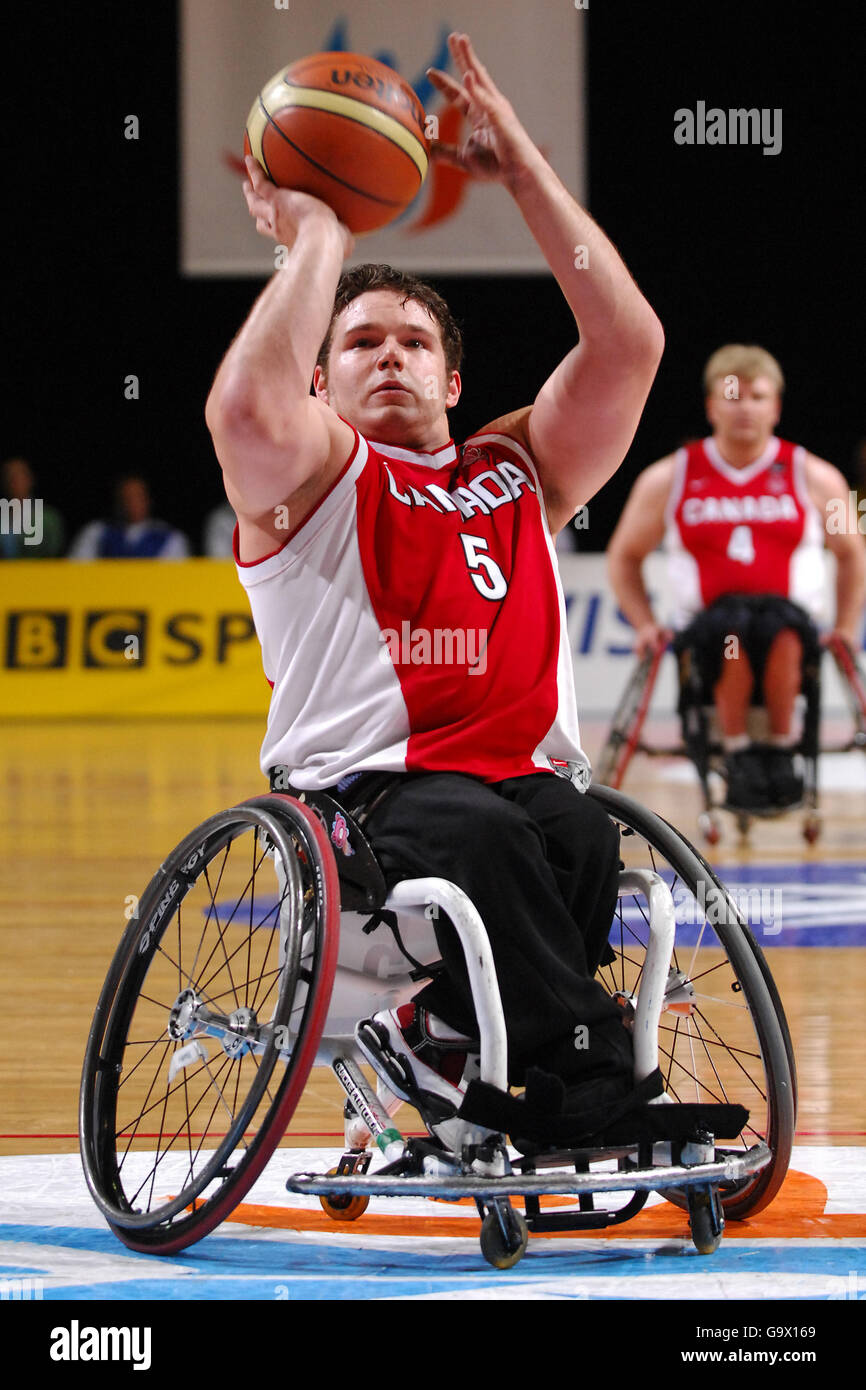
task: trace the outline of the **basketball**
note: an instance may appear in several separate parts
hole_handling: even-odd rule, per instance
[[[260,164],[275,185],[308,193],[326,202],[354,234],[370,232],[391,223],[412,201],[426,178],[431,144],[425,133],[425,112],[413,89],[394,71],[374,58],[352,53],[334,52],[311,55],[281,70],[262,88],[251,109],[246,126],[244,148]]]

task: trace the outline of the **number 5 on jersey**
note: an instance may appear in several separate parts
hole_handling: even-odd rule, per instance
[[[495,601],[502,599],[507,591],[508,583],[500,568],[490,556],[485,553],[488,549],[488,542],[480,537],[459,533],[459,538],[463,546],[471,580],[483,598]]]

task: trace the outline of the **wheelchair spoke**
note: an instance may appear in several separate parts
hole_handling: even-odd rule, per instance
[[[186,981],[188,987],[191,983],[197,968],[199,953],[216,907],[216,896],[219,892],[229,855],[230,843],[224,847],[216,889],[211,888],[209,869],[209,865],[205,865],[203,875],[209,894],[210,899],[207,912],[196,949],[196,953]],[[181,922],[180,907],[178,913],[178,931],[180,932]],[[182,955],[179,950],[179,960]]]

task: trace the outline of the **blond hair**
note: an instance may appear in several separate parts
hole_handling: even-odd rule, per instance
[[[716,382],[721,379],[734,376],[749,382],[763,375],[771,381],[780,395],[784,392],[784,377],[778,361],[766,350],[756,345],[728,344],[713,352],[704,369],[703,380],[706,397],[711,395]]]

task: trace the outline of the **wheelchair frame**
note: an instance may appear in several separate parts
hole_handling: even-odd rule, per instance
[[[800,804],[767,813],[749,812],[727,806],[713,797],[708,774],[720,768],[723,751],[720,741],[710,737],[708,714],[701,701],[695,701],[682,716],[684,739],[673,746],[647,743],[641,736],[662,661],[670,646],[648,654],[636,662],[615,712],[605,744],[597,760],[596,771],[601,782],[616,789],[621,788],[630,762],[637,752],[650,757],[686,757],[695,764],[705,805],[697,823],[707,843],[716,844],[721,839],[721,811],[731,811],[741,834],[746,836],[754,817],[776,816],[803,807],[802,835],[810,844],[818,840],[821,830],[816,764],[820,753],[848,752],[857,749],[866,750],[866,678],[854,653],[835,634],[830,636],[825,649],[839,672],[848,702],[852,721],[852,734],[846,742],[819,747],[820,699],[820,669],[804,675],[806,709],[800,742],[793,751],[804,758],[804,792]]]
[[[481,1250],[494,1267],[509,1267],[524,1254],[529,1231],[598,1228],[628,1220],[656,1190],[687,1210],[694,1244],[704,1254],[717,1248],[726,1221],[755,1213],[773,1200],[787,1169],[795,1124],[796,1084],[792,1047],[778,993],[758,944],[710,867],[674,828],[617,791],[594,785],[590,790],[620,827],[622,851],[616,949],[606,979],[634,1008],[636,1082],[662,1065],[667,1091],[658,1101],[676,1103],[693,1080],[698,1101],[742,1100],[737,1088],[762,1112],[738,1148],[718,1147],[712,1134],[695,1127],[685,1138],[513,1154],[504,1135],[453,1117],[449,1141],[403,1135],[394,1127],[387,1085],[374,1092],[363,1074],[353,1030],[359,1014],[401,1002],[417,990],[419,969],[409,970],[408,946],[431,948],[430,908],[446,912],[464,947],[480,1027],[482,1081],[507,1091],[507,1045],[490,944],[475,907],[455,885],[432,877],[401,882],[389,891],[360,826],[325,794],[260,796],[212,817],[184,838],[155,874],[119,946],[97,1005],[84,1060],[80,1104],[81,1156],[90,1193],[120,1240],[135,1250],[173,1255],[214,1229],[240,1202],[280,1143],[315,1063],[330,1065],[345,1092],[345,1152],[335,1172],[290,1176],[288,1190],[316,1196],[334,1221],[360,1217],[370,1196],[473,1197],[481,1217]],[[393,951],[377,947],[375,969],[361,916],[381,930],[383,913],[399,914]],[[697,939],[677,948],[683,895],[704,914]],[[542,1195],[576,1194],[578,1208],[553,1214],[540,1210]],[[279,887],[276,900],[255,898],[257,874],[268,871]],[[633,1193],[623,1207],[596,1210],[594,1193]],[[725,1026],[736,1011],[733,1046],[725,1045],[717,1020]],[[161,1124],[155,1159],[145,1120]],[[371,1144],[380,1150],[385,1166],[370,1173]],[[511,1197],[523,1198],[526,1217],[514,1209]]]

